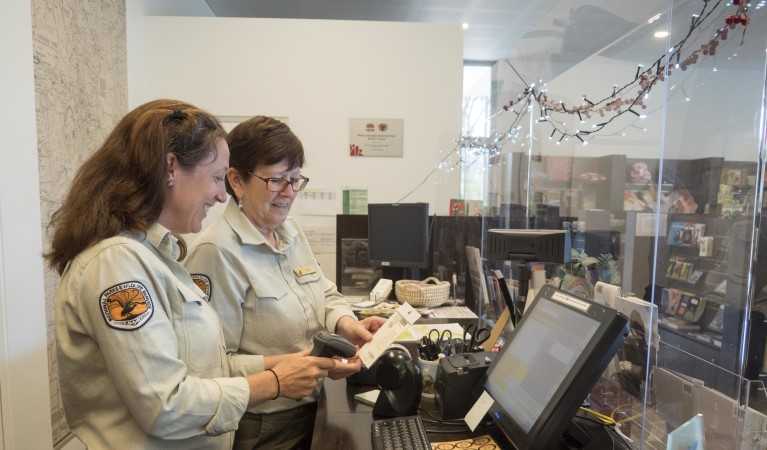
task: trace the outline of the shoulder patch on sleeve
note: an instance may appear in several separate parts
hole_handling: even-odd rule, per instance
[[[210,278],[206,275],[202,274],[191,274],[192,279],[195,284],[206,296],[208,301],[210,301],[211,291],[211,282]]]
[[[153,314],[154,306],[148,290],[141,282],[131,281],[116,285],[104,291],[100,297],[100,309],[107,324],[113,328],[123,330],[136,330],[145,324]]]

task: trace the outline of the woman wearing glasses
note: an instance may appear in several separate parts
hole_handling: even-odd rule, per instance
[[[198,236],[184,263],[196,282],[209,296],[211,305],[220,314],[228,352],[263,356],[265,366],[283,357],[310,348],[315,333],[324,328],[360,345],[369,340],[384,321],[378,317],[358,322],[334,284],[325,277],[298,222],[288,215],[298,191],[303,190],[309,180],[300,174],[304,159],[303,145],[287,125],[273,118],[258,116],[238,124],[226,138],[230,148],[230,166],[227,173],[226,188],[231,197],[223,214]],[[316,407],[316,394],[300,401],[277,399],[250,410],[243,418],[235,437],[235,449],[276,448],[309,448]],[[360,371],[361,363],[356,358],[346,363],[339,363],[328,373],[331,378],[341,378]]]

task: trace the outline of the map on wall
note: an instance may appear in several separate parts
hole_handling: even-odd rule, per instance
[[[107,134],[127,111],[127,75],[125,22],[125,4],[123,0],[96,0],[51,2],[40,0],[32,0],[32,11],[35,86],[43,245],[46,250],[49,245],[46,230],[51,215],[60,205],[76,170],[85,158],[99,146]],[[54,298],[59,276],[54,270],[47,270],[45,276],[45,290],[52,429],[54,446],[59,449],[72,436],[66,424],[61,403],[55,356],[54,313]]]

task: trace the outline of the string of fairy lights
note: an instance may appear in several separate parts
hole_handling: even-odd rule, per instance
[[[727,40],[730,30],[742,28],[741,45],[751,19],[748,14],[749,4],[741,0],[732,0],[726,3],[722,0],[703,0],[699,11],[692,15],[688,31],[675,45],[649,65],[639,64],[632,79],[622,85],[613,85],[610,94],[598,99],[583,94],[580,104],[569,105],[550,94],[545,84],[526,83],[511,63],[505,61],[525,85],[523,91],[501,106],[499,110],[490,116],[490,120],[504,113],[516,115],[504,133],[492,132],[486,137],[464,135],[455,140],[456,144],[437,165],[437,169],[450,170],[460,164],[461,160],[449,162],[449,156],[457,153],[461,150],[467,150],[475,154],[485,154],[491,157],[499,155],[505,144],[517,141],[521,130],[520,121],[537,107],[540,116],[535,120],[539,123],[546,123],[552,128],[548,138],[558,143],[573,137],[586,146],[589,138],[601,132],[620,117],[628,114],[644,119],[647,106],[645,102],[656,83],[664,81],[676,71],[685,71],[698,62],[701,56],[714,56],[721,42]],[[723,5],[735,7],[735,11],[725,17],[723,26],[716,30],[713,37],[688,54],[682,60],[682,55],[693,33],[705,23]],[[576,118],[580,128],[574,129],[567,126],[565,118]],[[588,128],[587,122],[593,123]]]
[[[698,62],[701,56],[714,56],[720,44],[728,39],[730,30],[742,29],[740,44],[743,44],[748,25],[751,21],[749,14],[749,3],[744,0],[701,0],[702,5],[699,11],[691,16],[691,22],[687,33],[666,52],[649,65],[639,64],[632,79],[622,85],[613,85],[610,94],[600,99],[582,94],[580,104],[569,105],[549,93],[545,83],[527,83],[509,60],[505,61],[525,87],[515,96],[502,105],[500,109],[489,116],[490,120],[504,114],[514,114],[510,125],[501,133],[492,130],[488,136],[475,136],[464,134],[454,141],[456,145],[444,153],[435,166],[416,187],[402,198],[407,197],[421,186],[437,171],[452,172],[464,164],[463,153],[467,152],[476,155],[486,155],[490,165],[498,164],[504,145],[518,142],[523,128],[519,123],[537,107],[539,115],[535,122],[550,125],[549,139],[558,143],[574,138],[587,145],[591,137],[602,132],[620,117],[629,114],[638,119],[645,118],[646,100],[655,85],[664,81],[677,71],[686,71]],[[682,55],[695,31],[703,25],[723,6],[735,8],[733,12],[725,17],[723,26],[717,29],[712,38],[689,53],[682,60]],[[566,119],[576,118],[580,128],[572,129],[566,123]],[[761,0],[755,9],[760,9],[765,0]],[[593,122],[588,129],[587,121]],[[633,89],[637,95],[630,95]],[[645,129],[632,124],[634,128]]]

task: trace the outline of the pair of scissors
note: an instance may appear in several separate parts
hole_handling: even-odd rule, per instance
[[[434,353],[434,346],[432,342],[425,336],[421,336],[421,342],[419,346],[419,354],[420,358],[424,360],[433,361],[437,359],[437,353]]]
[[[464,336],[469,333],[470,337],[470,343],[467,350],[465,342],[467,342],[464,340],[463,352],[468,352],[481,351],[480,346],[489,339],[491,333],[489,329],[484,327],[478,327],[473,323],[464,327]]]
[[[437,353],[445,353],[447,356],[451,352],[450,343],[452,339],[452,332],[449,330],[445,330],[441,332],[437,329],[431,329],[428,334],[429,341],[434,342],[436,346]]]

